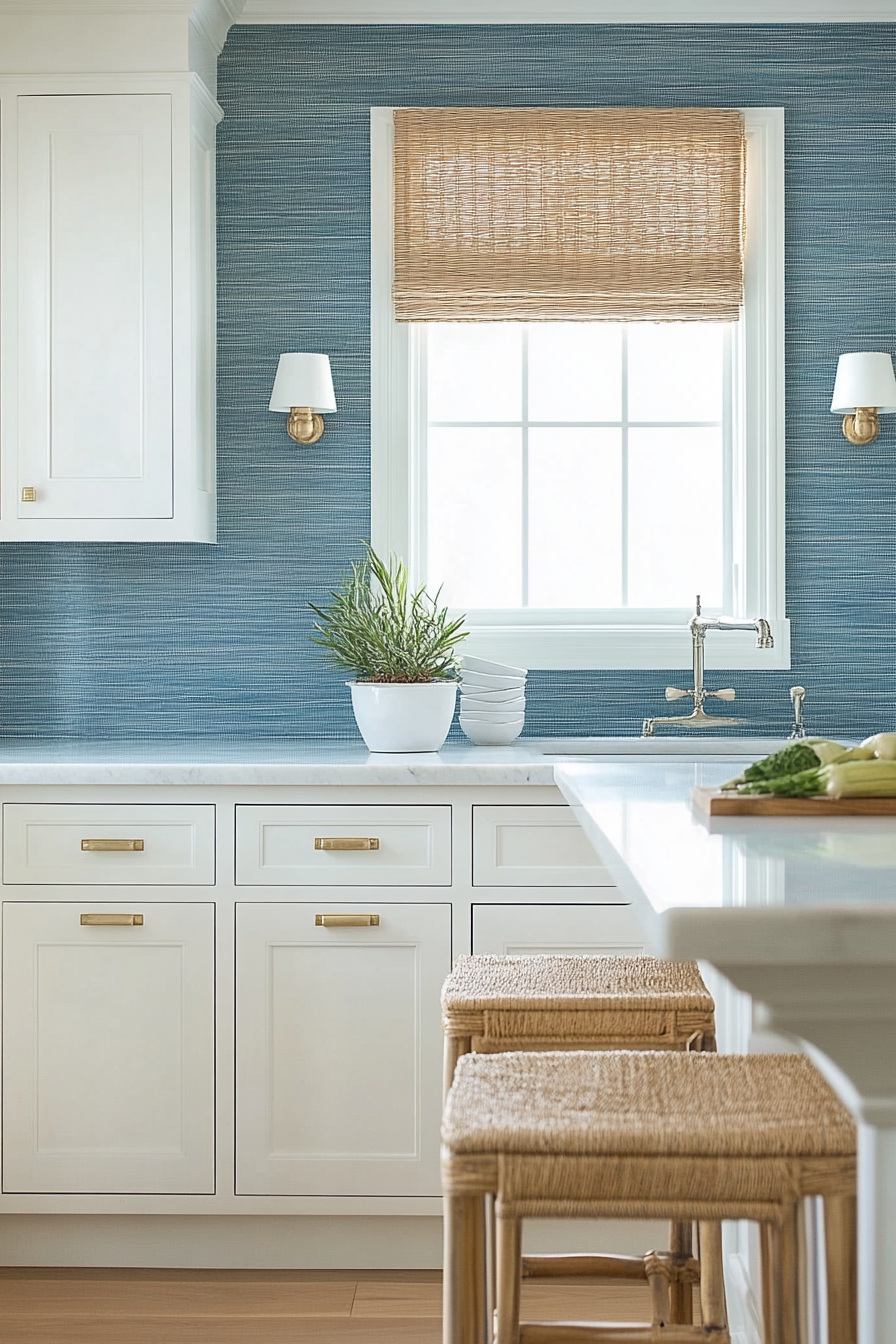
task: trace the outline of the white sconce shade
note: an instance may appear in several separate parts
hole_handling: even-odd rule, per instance
[[[307,446],[319,441],[324,429],[323,414],[337,411],[328,356],[321,353],[281,353],[269,406],[271,412],[287,412],[287,431],[294,442]]]
[[[285,353],[280,355],[269,407],[272,412],[288,412],[294,407],[309,407],[318,414],[331,413],[337,411],[329,359],[325,354],[301,353]]]
[[[843,434],[854,444],[865,444],[874,440],[879,432],[878,414],[896,413],[896,376],[891,355],[884,352],[853,352],[840,355],[839,359],[831,407],[831,413],[843,415]]]
[[[847,414],[859,407],[875,407],[879,413],[896,413],[896,377],[891,356],[887,353],[871,352],[841,354],[839,358],[831,408],[832,413]]]

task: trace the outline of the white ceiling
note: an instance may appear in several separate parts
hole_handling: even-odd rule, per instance
[[[708,23],[869,22],[896,22],[896,0],[804,0],[554,0],[426,0],[247,0],[238,22],[255,23],[637,23],[702,22]]]

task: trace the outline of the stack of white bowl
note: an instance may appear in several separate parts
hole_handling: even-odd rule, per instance
[[[465,655],[461,660],[460,724],[464,733],[477,745],[490,746],[508,745],[518,737],[523,727],[525,711],[525,681],[528,670]]]

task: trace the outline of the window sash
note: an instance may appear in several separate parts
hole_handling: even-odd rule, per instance
[[[416,496],[419,578],[435,588],[441,576],[428,574],[430,512],[427,479],[429,463],[429,431],[434,428],[521,429],[522,442],[522,509],[521,602],[515,607],[488,609],[466,602],[464,612],[474,620],[481,620],[481,612],[507,610],[528,621],[530,612],[576,611],[578,620],[584,608],[543,607],[529,602],[530,544],[527,489],[529,450],[529,431],[546,428],[569,429],[620,429],[623,481],[621,554],[620,558],[622,599],[619,605],[605,608],[604,624],[615,611],[649,611],[652,622],[680,609],[655,605],[645,608],[629,602],[629,555],[628,536],[633,516],[627,482],[630,430],[661,429],[721,428],[722,434],[723,473],[722,486],[722,603],[715,607],[704,598],[703,609],[708,613],[726,613],[734,610],[733,551],[733,475],[737,473],[743,449],[742,427],[733,424],[733,385],[739,365],[740,324],[726,324],[722,361],[722,420],[660,420],[640,421],[629,416],[627,396],[623,396],[622,417],[613,420],[561,421],[540,420],[530,416],[512,420],[435,420],[423,413],[427,380],[429,332],[426,324],[413,324],[410,336],[414,346],[415,394],[420,397],[421,412],[416,429],[416,450],[418,477]],[[523,386],[527,381],[528,355],[528,332],[523,328],[521,353]],[[622,332],[622,382],[628,383],[628,336]],[[528,406],[528,394],[523,391],[523,404]]]

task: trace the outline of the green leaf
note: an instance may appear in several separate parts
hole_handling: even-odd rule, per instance
[[[440,606],[441,587],[433,598],[423,588],[411,591],[408,570],[400,557],[390,556],[388,562],[381,559],[365,541],[366,554],[360,563],[354,563],[338,588],[330,593],[331,605],[325,608],[309,603],[309,607],[317,618],[311,640],[325,649],[335,664],[355,671],[358,679],[388,682],[424,682],[456,675],[455,647],[468,635],[463,629],[465,617],[450,618],[447,608]]]

